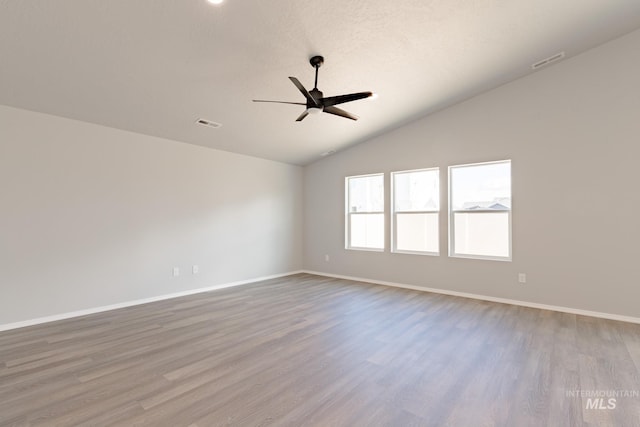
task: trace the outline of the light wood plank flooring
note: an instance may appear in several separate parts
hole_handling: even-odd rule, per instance
[[[283,278],[0,333],[0,426],[125,426],[134,425],[202,427],[217,426],[510,426],[640,426],[640,396],[618,396],[612,409],[587,408],[588,398],[576,391],[640,391],[640,326],[626,323],[301,274]]]

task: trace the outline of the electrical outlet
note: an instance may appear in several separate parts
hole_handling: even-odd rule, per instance
[[[518,282],[522,284],[526,283],[526,274],[524,273],[519,273],[518,276]]]
[[[192,268],[192,272],[194,275],[199,273],[199,266],[197,265],[193,265]]]
[[[180,274],[180,268],[178,267],[174,267],[173,270],[173,275],[174,277],[178,277]]]
[[[327,254],[325,254],[324,259],[325,257],[325,262],[329,262],[330,260],[330,256]]]

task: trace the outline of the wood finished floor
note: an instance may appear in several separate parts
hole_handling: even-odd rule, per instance
[[[586,398],[567,396],[568,392],[578,390],[640,390],[640,325],[638,325],[302,274],[283,278],[0,333],[0,426],[124,426],[135,425],[203,427],[228,425],[256,426],[640,426],[640,397],[617,397],[615,409],[586,409]]]

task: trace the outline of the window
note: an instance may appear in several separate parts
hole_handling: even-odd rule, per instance
[[[346,177],[346,249],[379,250],[384,250],[384,174],[373,174],[370,175]]]
[[[396,172],[391,174],[392,178],[393,198],[392,208],[393,212],[392,221],[392,251],[402,253],[431,254],[436,256],[439,252],[439,168]]]
[[[454,166],[449,167],[450,250],[450,256],[503,260],[511,260],[511,162],[508,160],[496,162],[478,164]]]

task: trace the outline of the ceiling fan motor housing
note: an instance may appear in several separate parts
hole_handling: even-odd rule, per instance
[[[322,106],[322,101],[323,95],[322,91],[319,90],[315,88],[310,91],[309,92],[312,98],[317,101],[318,104]],[[316,104],[315,106],[309,99],[307,102],[307,108],[318,108]]]

